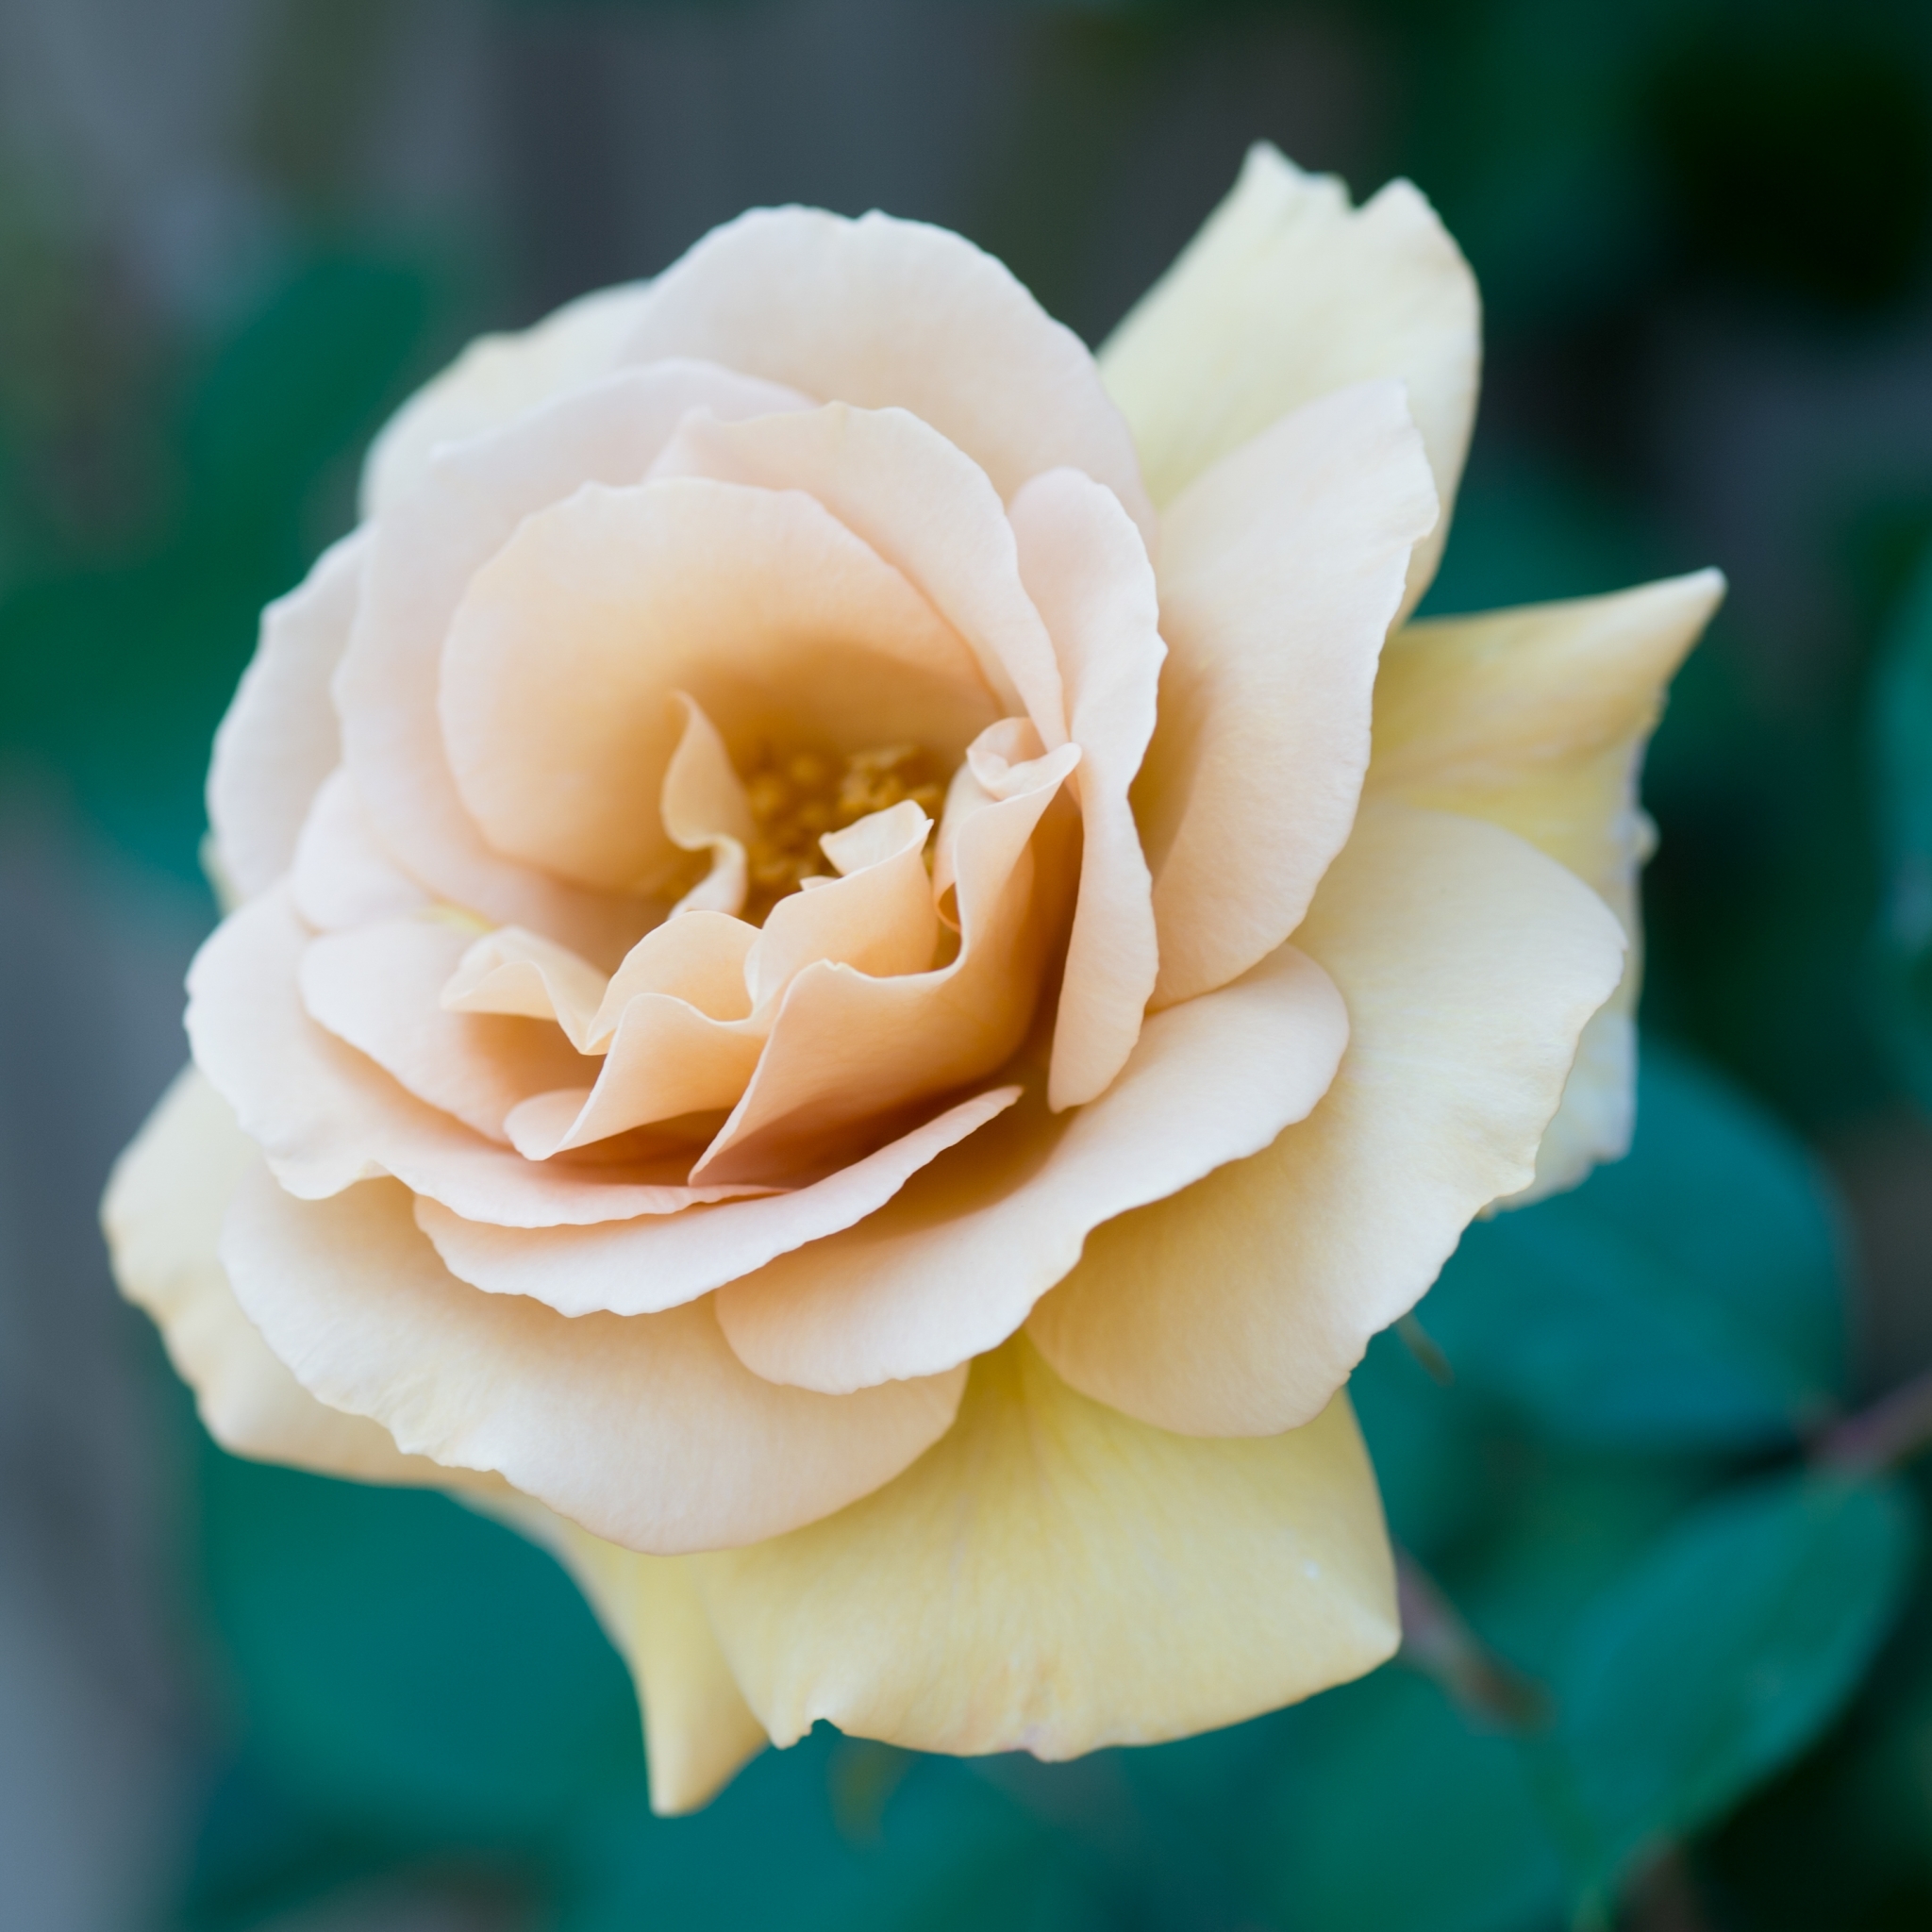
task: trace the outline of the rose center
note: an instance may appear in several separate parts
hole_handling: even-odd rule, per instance
[[[830,875],[833,870],[818,844],[824,834],[843,828],[871,814],[910,799],[937,822],[945,795],[945,772],[937,758],[922,746],[902,744],[847,754],[806,748],[781,752],[765,745],[740,774],[757,831],[748,848],[749,897],[743,917],[760,924],[775,901],[797,890],[806,877]]]

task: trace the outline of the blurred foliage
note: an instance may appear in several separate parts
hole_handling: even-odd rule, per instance
[[[1456,1640],[1534,1686],[1528,1706],[1499,1707],[1417,1657],[1297,1708],[1212,1737],[1064,1766],[925,1759],[827,1732],[760,1759],[693,1820],[649,1817],[633,1692],[589,1611],[546,1557],[441,1496],[353,1488],[202,1452],[202,1580],[231,1736],[172,1921],[183,1932],[240,1932],[378,1882],[451,1899],[483,1924],[557,1927],[1279,1928],[1294,1932],[1524,1932],[1613,1921],[1876,1932],[1932,1924],[1932,1594],[1916,1576],[1924,1485],[1832,1457],[1833,1420],[1872,1393],[1850,1332],[1878,1306],[1819,1153],[1932,1099],[1932,449],[1913,482],[1847,475],[1816,499],[1807,561],[1833,592],[1798,645],[1728,614],[1684,675],[1653,754],[1648,796],[1664,839],[1648,881],[1648,1032],[1636,1150],[1572,1195],[1476,1225],[1420,1311],[1424,1333],[1378,1337],[1353,1385],[1395,1531],[1469,1624]],[[1226,151],[1288,126],[1221,124],[1251,47],[1287,72],[1332,44],[1372,77],[1349,163],[1358,190],[1400,170],[1424,183],[1477,266],[1490,313],[1486,415],[1432,609],[1584,593],[1701,561],[1658,507],[1659,341],[1691,324],[1850,354],[1932,315],[1932,10],[1913,0],[1366,0],[1314,8],[1241,0],[1042,6],[974,227],[1061,313],[1097,334],[1125,299],[1095,219],[1147,116],[1190,75],[1208,75]],[[145,326],[117,272],[0,174],[0,764],[49,775],[122,847],[192,876],[208,738],[252,643],[256,615],[350,519],[356,457],[374,425],[459,337],[515,298],[357,217],[342,175],[389,9],[295,0],[251,140],[287,213],[282,253],[250,299],[211,330]]]

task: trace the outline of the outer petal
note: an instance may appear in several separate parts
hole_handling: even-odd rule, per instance
[[[431,1201],[418,1198],[414,1216],[454,1275],[489,1292],[527,1296],[569,1317],[601,1311],[621,1315],[658,1312],[687,1303],[760,1267],[774,1257],[852,1225],[882,1208],[914,1174],[1012,1105],[1022,1090],[1009,1086],[976,1096],[811,1186],[748,1201],[577,1229],[510,1229],[465,1221]]]
[[[1244,1719],[1361,1674],[1389,1657],[1398,1641],[1391,1567],[1373,1474],[1344,1397],[1306,1428],[1264,1441],[1196,1441],[1145,1427],[1065,1388],[1022,1339],[978,1362],[956,1427],[898,1480],[845,1511],[766,1544],[692,1561],[702,1595],[734,1676],[775,1742],[791,1743],[819,1720],[911,1748],[970,1755],[1020,1748],[1053,1760],[1108,1744],[1157,1741]]]
[[[1325,868],[1347,836],[1369,759],[1372,695],[1381,643],[1396,610],[1411,546],[1435,519],[1435,491],[1398,386],[1364,385],[1312,404],[1275,425],[1194,482],[1166,515],[1159,568],[1162,629],[1171,649],[1161,679],[1159,722],[1133,795],[1155,879],[1160,972],[1154,1003],[1166,1006],[1228,981],[1278,946],[1300,923]]]
[[[402,1452],[378,1424],[325,1407],[303,1390],[238,1306],[216,1252],[222,1222],[242,1175],[258,1163],[258,1151],[242,1134],[225,1104],[192,1064],[179,1074],[112,1171],[102,1209],[117,1278],[125,1294],[156,1320],[175,1366],[195,1393],[201,1418],[216,1441],[235,1454],[372,1482],[445,1484],[465,1479]]]
[[[739,1690],[713,1634],[686,1558],[644,1556],[600,1540],[527,1499],[510,1494],[489,1507],[525,1535],[552,1550],[578,1584],[631,1671],[641,1705],[652,1809],[660,1816],[689,1812],[703,1807],[768,1740]]]
[[[1367,808],[1295,940],[1330,972],[1349,1007],[1350,1044],[1333,1086],[1311,1116],[1254,1158],[1223,1169],[1185,1192],[1095,1229],[1080,1266],[1034,1313],[1029,1332],[1061,1374],[1087,1393],[1160,1426],[1207,1435],[1264,1435],[1297,1425],[1322,1410],[1374,1335],[1422,1296],[1475,1212],[1525,1185],[1586,1022],[1618,983],[1625,946],[1615,919],[1592,892],[1514,836],[1474,820],[1385,805]]]
[[[1539,1152],[1536,1180],[1518,1201],[1535,1199],[1575,1184],[1593,1164],[1626,1153],[1634,1113],[1634,1013],[1641,979],[1637,875],[1654,840],[1637,795],[1643,748],[1660,712],[1665,687],[1713,613],[1724,589],[1721,574],[1707,571],[1612,595],[1408,626],[1390,641],[1376,692],[1375,748],[1368,780],[1370,792],[1487,819],[1518,833],[1588,882],[1617,911],[1633,946],[1619,991],[1588,1027],[1561,1106]]]
[[[1051,633],[1065,690],[1071,735],[1083,750],[1075,780],[1082,815],[1081,878],[1055,1029],[1048,1098],[1055,1110],[1091,1101],[1109,1085],[1133,1049],[1159,967],[1150,878],[1127,794],[1155,726],[1159,673],[1166,651],[1158,632],[1158,599],[1143,543],[1113,497],[1085,476],[1062,469],[1034,479],[1020,491],[1010,510],[1023,582]]]
[[[842,1234],[796,1250],[720,1291],[718,1315],[734,1350],[763,1376],[836,1391],[951,1365],[997,1345],[1022,1323],[1037,1299],[1074,1267],[1091,1229],[1131,1208],[1175,1193],[1224,1163],[1257,1152],[1314,1106],[1332,1079],[1348,1033],[1341,1000],[1324,972],[1290,946],[1235,986],[1151,1019],[1124,1072],[1098,1101],[1057,1120],[1033,1099],[913,1180],[890,1205]]]
[[[1103,347],[1099,359],[1108,387],[1132,425],[1150,492],[1163,508],[1211,465],[1295,408],[1348,384],[1378,376],[1403,379],[1434,474],[1444,517],[1410,562],[1407,606],[1413,607],[1435,572],[1468,444],[1475,405],[1480,352],[1478,298],[1472,272],[1424,198],[1406,180],[1391,182],[1357,211],[1339,179],[1303,175],[1270,145],[1252,147],[1235,190]]]
[[[308,936],[277,891],[233,913],[204,945],[190,972],[188,1028],[197,1061],[286,1187],[306,1198],[325,1197],[373,1176],[390,1174],[470,1218],[520,1226],[547,1226],[676,1211],[685,1207],[763,1191],[754,1187],[685,1187],[691,1147],[666,1148],[659,1158],[595,1165],[533,1164],[410,1095],[368,1059],[309,1020],[297,992],[299,965]]]
[[[331,1406],[378,1420],[404,1448],[452,1468],[491,1471],[602,1538],[661,1556],[760,1540],[836,1509],[889,1480],[947,1429],[959,1401],[964,1373],[838,1399],[773,1387],[746,1372],[725,1345],[706,1302],[658,1316],[564,1318],[524,1299],[481,1294],[451,1277],[413,1222],[408,1190],[375,1181],[323,1202],[296,1201],[261,1167],[242,1176],[222,1233],[221,1256],[242,1306],[306,1387]]]
[[[689,363],[621,374],[555,398],[492,433],[440,448],[418,485],[382,509],[374,535],[357,621],[334,683],[345,759],[381,841],[406,869],[440,895],[500,923],[525,924],[611,963],[649,922],[638,908],[530,871],[491,849],[464,808],[442,742],[437,705],[445,635],[474,575],[502,548],[524,520],[591,483],[625,485],[639,480],[684,413],[700,407],[727,417],[797,406],[800,398],[724,371]]]
[[[591,292],[569,303],[525,331],[479,337],[450,365],[407,401],[373,441],[363,471],[360,506],[364,516],[374,518],[421,482],[437,447],[499,427],[548,398],[609,375],[624,361],[623,349],[647,294],[648,283],[634,283]]]
[[[297,839],[315,795],[341,758],[341,737],[329,694],[330,681],[349,639],[369,546],[366,533],[358,531],[326,550],[299,588],[265,608],[258,648],[216,734],[206,792],[215,858],[221,875],[240,898],[251,897],[272,886],[294,862]]]
[[[908,409],[972,456],[1008,499],[1033,475],[1062,465],[1080,469],[1114,491],[1145,533],[1153,528],[1131,437],[1099,378],[1090,353],[1071,331],[1052,321],[1002,264],[949,231],[871,212],[856,222],[813,209],[788,208],[751,212],[707,236],[655,284],[627,345],[634,359],[694,356],[792,387],[825,401]]]
[[[318,791],[298,840],[290,882],[292,903],[307,924],[322,931],[344,930],[429,908],[428,895],[394,861],[382,846],[347,771],[338,766]]]

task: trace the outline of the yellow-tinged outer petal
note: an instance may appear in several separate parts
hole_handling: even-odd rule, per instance
[[[1339,179],[1303,174],[1266,142],[1251,148],[1238,184],[1170,269],[1126,317],[1099,353],[1102,375],[1134,432],[1149,493],[1162,508],[1207,468],[1295,407],[1359,380],[1391,376],[1404,379],[1436,479],[1443,517],[1410,562],[1407,603],[1412,608],[1435,572],[1471,433],[1480,361],[1480,303],[1469,266],[1422,194],[1408,181],[1393,181],[1356,210]]]
[[[1375,692],[1374,747],[1367,792],[1484,819],[1515,832],[1588,882],[1619,916],[1632,943],[1625,974],[1615,994],[1587,1027],[1563,1100],[1540,1150],[1535,1179],[1511,1204],[1521,1205],[1574,1185],[1596,1162],[1619,1158],[1627,1149],[1634,1118],[1635,1009],[1641,978],[1637,875],[1652,846],[1654,832],[1637,799],[1643,749],[1660,713],[1666,687],[1717,608],[1725,588],[1721,573],[1708,570],[1612,594],[1410,625],[1390,640]]]
[[[112,1172],[102,1207],[116,1278],[126,1297],[155,1319],[175,1369],[194,1391],[203,1422],[217,1441],[235,1454],[366,1481],[445,1486],[465,1477],[402,1452],[379,1424],[327,1407],[301,1387],[241,1310],[217,1256],[217,1241],[229,1201],[243,1174],[258,1162],[258,1150],[242,1134],[226,1104],[192,1064],[179,1074]]]
[[[849,1732],[913,1748],[967,1755],[1019,1748],[1056,1760],[1108,1744],[1157,1741],[1239,1721],[1360,1674],[1388,1657],[1398,1641],[1391,1560],[1374,1479],[1345,1396],[1305,1428],[1265,1441],[1200,1441],[1154,1430],[1067,1389],[1022,1337],[978,1360],[956,1426],[896,1481],[841,1513],[763,1544],[691,1559],[691,1570],[734,1676],[775,1742],[791,1743],[822,1717]]]
[[[508,1496],[489,1507],[524,1534],[551,1550],[575,1580],[631,1672],[641,1706],[652,1810],[660,1815],[678,1815],[700,1808],[769,1740],[731,1676],[685,1558],[643,1556],[596,1538],[525,1497]]]
[[[1525,1186],[1587,1021],[1610,994],[1623,970],[1624,934],[1601,899],[1514,835],[1470,818],[1369,803],[1294,941],[1329,972],[1349,1008],[1350,1043],[1323,1103],[1260,1155],[1221,1168],[1189,1190],[1095,1228],[1078,1267],[1034,1310],[1028,1331],[1061,1375],[1090,1394],[1156,1424],[1203,1435],[1267,1435],[1315,1416],[1345,1378],[1373,1335],[1409,1308],[1427,1289],[1474,1213]]]

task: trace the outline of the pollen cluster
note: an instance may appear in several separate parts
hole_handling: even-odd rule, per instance
[[[757,832],[747,852],[750,893],[745,917],[760,923],[774,902],[798,889],[803,879],[833,872],[818,844],[823,834],[843,828],[871,814],[909,799],[937,821],[945,796],[944,772],[933,756],[920,746],[899,745],[845,754],[807,749],[779,753],[764,746],[741,777]]]

